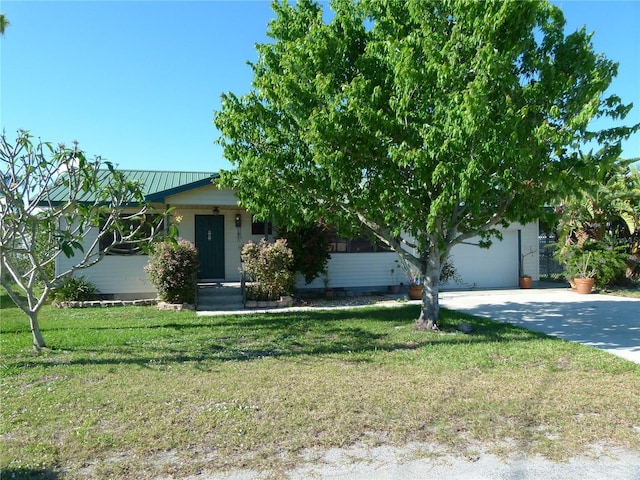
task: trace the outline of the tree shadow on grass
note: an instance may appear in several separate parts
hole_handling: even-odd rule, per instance
[[[61,478],[60,474],[56,471],[45,469],[25,469],[19,468],[17,469],[4,469],[0,470],[0,479],[31,480],[55,480]]]
[[[367,362],[373,360],[369,354],[426,348],[430,346],[455,345],[473,343],[528,341],[546,336],[507,324],[449,311],[443,309],[441,317],[441,332],[412,332],[412,327],[419,310],[416,306],[408,305],[395,308],[381,308],[369,307],[365,309],[325,311],[305,311],[218,317],[207,317],[200,325],[189,318],[183,323],[176,321],[146,326],[136,321],[130,327],[120,326],[116,328],[131,330],[130,342],[120,337],[121,344],[110,343],[59,347],[64,358],[55,353],[39,358],[24,359],[24,364],[48,366],[65,365],[131,364],[146,368],[156,368],[158,364],[171,363],[249,361],[270,357],[316,357],[347,354],[346,360],[352,362]],[[464,335],[456,330],[460,322],[470,323],[474,329],[472,335]],[[144,330],[155,331],[156,335],[144,335]],[[104,325],[84,329],[109,329]],[[164,333],[157,335],[159,329],[167,329]],[[21,359],[13,364],[18,368]]]

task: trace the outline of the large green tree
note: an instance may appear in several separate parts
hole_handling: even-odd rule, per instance
[[[620,140],[632,132],[627,128],[590,131],[590,120],[605,116],[623,119],[629,109],[617,96],[603,96],[617,70],[617,64],[594,52],[585,28],[565,36],[562,10],[545,2],[382,0],[334,0],[328,16],[315,1],[300,0],[295,5],[273,2],[276,17],[268,26],[269,43],[259,44],[251,91],[245,95],[223,94],[221,109],[213,114],[225,155],[237,169],[222,176],[222,182],[235,188],[243,205],[255,212],[281,222],[297,223],[321,218],[345,232],[366,229],[418,268],[424,277],[423,302],[417,328],[434,328],[439,314],[438,281],[444,260],[456,244],[473,242],[486,247],[498,233],[497,227],[513,221],[535,221],[544,203],[574,181],[580,170],[579,146],[587,141],[597,142],[608,157],[620,151]]]

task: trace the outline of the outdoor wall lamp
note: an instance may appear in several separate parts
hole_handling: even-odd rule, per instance
[[[218,207],[217,206],[212,209],[213,215],[218,216],[220,212]]]
[[[242,227],[241,226],[241,214],[237,213],[235,215],[235,226],[238,228]]]

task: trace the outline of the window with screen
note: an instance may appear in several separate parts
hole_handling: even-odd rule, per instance
[[[145,254],[139,244],[134,242],[130,243],[125,242],[121,243],[122,239],[121,233],[116,231],[105,234],[100,241],[100,250],[103,251],[111,246],[107,254],[110,255],[141,255]],[[131,232],[142,225],[138,235],[139,238],[148,238],[153,234],[163,230],[163,219],[162,215],[147,215],[140,219],[124,220],[124,230]]]

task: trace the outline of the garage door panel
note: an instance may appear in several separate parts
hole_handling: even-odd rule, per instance
[[[471,286],[482,288],[517,287],[518,283],[518,252],[517,233],[504,233],[503,241],[494,240],[492,246],[488,249],[483,249],[470,245],[458,245],[452,249],[451,256],[457,272],[464,285],[458,285],[452,281],[444,285],[447,288],[467,288]]]

